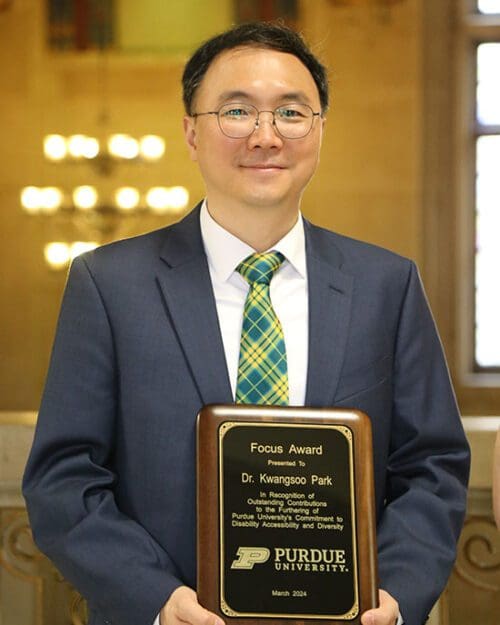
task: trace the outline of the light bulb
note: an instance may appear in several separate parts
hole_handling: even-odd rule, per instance
[[[169,204],[171,209],[175,211],[180,211],[186,208],[188,204],[189,200],[189,194],[188,190],[184,187],[180,186],[175,186],[170,188],[169,193]]]
[[[82,185],[74,189],[72,194],[73,200],[74,205],[79,209],[84,210],[89,210],[95,207],[97,203],[98,199],[98,194],[96,188],[92,186],[88,185]]]
[[[99,244],[97,242],[87,241],[76,241],[71,244],[70,249],[70,256],[72,260],[77,256],[85,252],[90,251],[98,247]]]
[[[84,156],[87,139],[86,135],[79,134],[75,134],[68,138],[67,146],[69,154],[74,158],[81,158]]]
[[[156,135],[146,135],[141,138],[140,143],[140,151],[142,156],[147,160],[156,160],[160,159],[163,155],[165,151],[165,141],[160,137]]]
[[[47,158],[54,161],[58,161],[62,160],[66,157],[67,153],[67,144],[66,139],[62,135],[56,134],[49,134],[44,139],[44,153]]]
[[[117,189],[115,193],[115,198],[116,204],[119,209],[126,211],[132,210],[136,208],[139,204],[140,196],[139,192],[136,188],[132,187],[122,187]]]
[[[29,186],[22,189],[21,194],[21,204],[25,211],[31,214],[35,214],[39,212],[41,208],[42,202],[42,196],[41,189],[37,187],[33,186]]]
[[[170,192],[168,188],[164,187],[153,187],[148,190],[146,196],[146,203],[149,208],[154,212],[160,214],[168,212],[169,208],[169,204]]]
[[[59,188],[55,187],[46,187],[41,189],[41,208],[42,212],[49,214],[55,213],[61,207],[63,200],[63,193]]]
[[[137,157],[139,153],[139,144],[137,140],[130,136],[125,134],[113,134],[108,141],[108,149],[111,155],[118,158],[129,159],[133,159]]]
[[[88,159],[92,159],[96,157],[99,153],[100,147],[99,142],[96,138],[92,137],[86,137],[84,143],[82,147],[82,156]]]
[[[44,252],[45,260],[52,269],[63,269],[69,262],[71,257],[70,254],[70,247],[65,242],[52,242],[45,245]]]

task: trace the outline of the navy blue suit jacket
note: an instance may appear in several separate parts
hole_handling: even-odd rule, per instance
[[[199,210],[195,210],[179,223],[153,233],[105,246],[74,260],[66,288],[34,442],[24,479],[24,492],[36,542],[89,601],[91,624],[150,625],[171,592],[182,583],[195,587],[195,419],[203,404],[233,402],[209,272],[199,226]],[[371,416],[373,430],[380,583],[398,600],[407,625],[421,625],[445,584],[455,557],[455,544],[463,521],[468,470],[468,450],[440,345],[415,266],[408,260],[374,246],[358,242],[305,223],[310,313],[306,405],[358,408]]]

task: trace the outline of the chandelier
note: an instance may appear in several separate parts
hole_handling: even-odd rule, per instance
[[[92,5],[83,3],[87,21],[92,20],[92,34],[97,54],[94,77],[99,87],[96,99],[96,119],[89,134],[52,132],[43,137],[43,156],[51,175],[42,174],[46,184],[38,186],[31,184],[20,190],[20,203],[25,214],[45,225],[50,238],[59,238],[46,243],[44,250],[45,259],[50,269],[64,269],[77,254],[112,240],[137,233],[137,229],[151,226],[146,217],[175,216],[185,210],[189,202],[189,194],[186,188],[178,185],[166,186],[155,184],[155,168],[164,157],[166,148],[164,138],[152,133],[137,137],[125,132],[113,132],[120,121],[113,120],[109,95],[110,48],[109,35],[109,4],[96,3]],[[125,180],[132,180],[136,186],[119,184]],[[7,1],[0,0],[0,8]]]
[[[148,214],[153,216],[176,215],[188,206],[189,194],[186,188],[181,186],[155,186],[145,189],[129,186],[110,187],[110,175],[118,165],[125,163],[140,163],[151,164],[160,160],[165,154],[165,141],[159,135],[149,134],[138,138],[122,133],[110,134],[105,143],[92,136],[77,134],[66,137],[59,134],[47,134],[43,141],[44,158],[53,163],[78,164],[89,163],[99,175],[99,185],[83,184],[70,188],[59,186],[27,186],[22,189],[20,195],[21,206],[27,215],[54,222],[54,218],[71,222],[88,240],[66,242],[62,241],[51,241],[45,245],[44,254],[47,263],[51,269],[63,269],[80,253],[96,247],[106,240],[112,239],[125,218],[141,216]]]
[[[87,160],[94,163],[100,168],[102,173],[109,173],[113,163],[124,161],[135,161],[140,160],[150,162],[158,160],[162,157],[165,151],[165,141],[157,135],[145,135],[138,140],[126,134],[113,134],[108,138],[106,147],[103,149],[98,138],[79,134],[66,137],[56,134],[46,135],[44,142],[44,153],[46,158],[57,163],[64,160],[77,161]]]

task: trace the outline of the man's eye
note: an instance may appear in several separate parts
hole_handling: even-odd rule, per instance
[[[242,108],[233,108],[225,110],[222,113],[223,117],[234,118],[238,119],[239,118],[243,118],[248,117],[249,114],[248,111]]]
[[[278,118],[286,120],[294,120],[303,119],[305,116],[301,111],[294,108],[280,108],[275,111]]]

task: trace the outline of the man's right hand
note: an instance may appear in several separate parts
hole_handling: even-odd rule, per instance
[[[190,588],[186,586],[180,586],[173,592],[160,612],[160,625],[225,625],[224,621],[218,616],[202,607],[198,602],[196,593]]]

